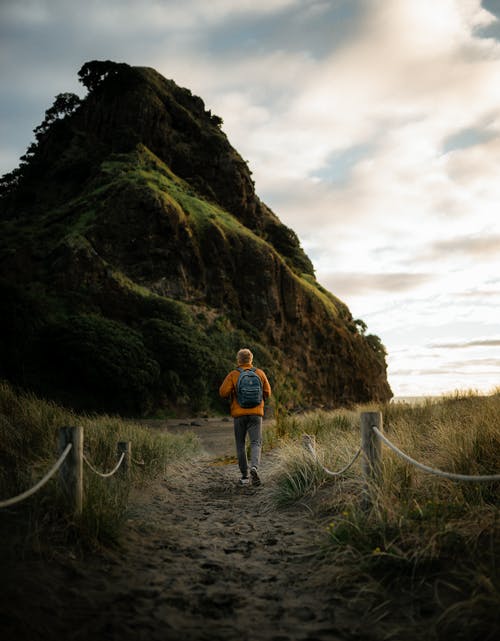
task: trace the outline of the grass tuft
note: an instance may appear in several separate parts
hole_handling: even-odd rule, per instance
[[[80,424],[84,430],[84,452],[95,468],[106,473],[117,464],[117,441],[130,441],[132,445],[132,458],[145,464],[133,465],[128,479],[118,474],[105,479],[93,474],[84,463],[84,506],[82,516],[76,519],[68,515],[67,505],[56,476],[34,495],[17,505],[2,509],[0,526],[5,537],[11,544],[4,547],[4,553],[16,555],[37,551],[55,544],[61,545],[72,542],[84,547],[118,543],[121,527],[127,515],[127,502],[130,490],[134,487],[144,487],[168,471],[169,464],[192,457],[200,451],[200,444],[194,434],[179,435],[158,433],[129,421],[105,415],[78,415],[51,402],[39,399],[33,395],[18,392],[5,382],[0,382],[0,498],[9,498],[29,489],[46,473],[58,457],[58,433],[61,426]]]
[[[314,433],[319,460],[330,469],[337,469],[348,462],[348,453],[354,453],[359,445],[359,412],[366,408],[358,408],[357,412],[320,413],[288,418],[289,437],[282,439],[283,449],[275,478],[274,501],[280,505],[306,500],[315,509],[324,534],[320,554],[324,561],[319,580],[364,612],[364,622],[373,625],[373,639],[395,639],[411,626],[415,639],[494,639],[500,629],[500,582],[498,569],[500,560],[500,482],[473,483],[451,481],[419,471],[383,446],[382,474],[379,484],[364,486],[359,460],[342,479],[328,477],[298,443],[302,433]],[[385,433],[394,444],[420,462],[447,471],[472,475],[500,473],[500,395],[498,391],[488,396],[466,393],[414,406],[393,404],[382,407]],[[365,489],[371,499],[367,504]]]

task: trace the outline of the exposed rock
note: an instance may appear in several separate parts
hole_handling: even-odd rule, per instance
[[[234,351],[244,344],[253,348],[259,364],[268,369],[281,402],[335,405],[387,399],[392,395],[386,379],[385,352],[377,337],[365,337],[354,322],[347,306],[316,283],[311,262],[301,248],[298,239],[255,194],[250,170],[220,130],[221,120],[206,110],[202,100],[151,69],[107,62],[86,64],[80,74],[90,91],[79,107],[54,122],[40,137],[33,158],[21,168],[21,177],[5,191],[2,201],[1,277],[47,300],[47,309],[33,358],[38,360],[38,374],[21,374],[9,355],[1,374],[60,397],[60,389],[87,408],[108,406],[115,411],[147,411],[160,405],[175,408],[180,404],[214,406],[217,384],[234,357]],[[158,380],[148,390],[131,388],[128,408],[120,397],[96,400],[92,384],[75,376],[68,391],[68,378],[52,373],[49,386],[41,383],[39,369],[50,361],[64,371],[63,357],[47,338],[54,337],[54,327],[66,327],[72,316],[90,314],[124,324],[123,341],[130,330],[135,350],[145,349],[144,358],[158,361]],[[94,320],[75,326],[92,327],[95,344],[87,349],[70,330],[64,334],[79,345],[82,360],[89,359],[109,328]],[[206,384],[199,370],[209,368]],[[8,341],[10,328],[5,326],[3,340]],[[95,371],[95,388],[99,388],[99,371]]]

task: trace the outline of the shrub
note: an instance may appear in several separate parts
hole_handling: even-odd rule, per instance
[[[314,269],[310,260],[301,247],[299,239],[294,231],[276,220],[270,219],[266,226],[267,239],[275,248],[287,261],[292,268],[299,274],[306,274],[314,276]]]
[[[150,319],[144,323],[142,329],[145,341],[161,368],[161,378],[160,382],[163,392],[167,398],[175,402],[190,401],[193,408],[197,410],[204,409],[210,405],[210,397],[216,392],[217,380],[215,375],[216,367],[216,358],[207,345],[207,339],[193,324],[187,323],[181,327],[173,323],[159,319]]]
[[[91,314],[71,316],[68,320],[49,326],[45,333],[46,345],[46,356],[52,360],[54,376],[59,383],[64,380],[71,392],[79,396],[83,396],[91,408],[125,412],[144,412],[150,407],[159,378],[160,370],[158,363],[151,357],[143,342],[141,334],[122,323]]]
[[[47,304],[42,298],[13,284],[0,281],[0,299],[2,303],[2,312],[0,316],[0,375],[10,378],[22,384],[27,383],[32,377],[32,370],[36,369],[33,356],[35,342],[46,322],[47,313]]]

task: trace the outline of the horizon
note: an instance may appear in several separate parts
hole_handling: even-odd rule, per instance
[[[388,379],[395,397],[439,396],[472,390],[490,394],[500,383],[500,231],[496,209],[500,200],[498,169],[500,154],[500,3],[493,0],[448,0],[437,5],[429,0],[413,3],[389,0],[382,6],[369,0],[252,0],[233,5],[227,0],[188,0],[180,6],[168,0],[134,0],[80,3],[60,0],[5,0],[0,6],[2,98],[0,102],[0,175],[14,169],[33,138],[32,133],[59,92],[84,93],[76,74],[85,61],[104,58],[152,68],[203,98],[205,106],[224,120],[222,127],[230,142],[250,165],[257,194],[298,236],[313,264],[318,281],[347,304],[354,318],[361,318],[388,349]]]

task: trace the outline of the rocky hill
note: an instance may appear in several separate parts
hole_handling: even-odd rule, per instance
[[[376,336],[365,334],[365,323],[354,320],[346,305],[318,284],[311,264],[295,234],[256,196],[250,170],[222,133],[222,120],[206,109],[202,100],[152,70],[119,63],[93,61],[84,65],[78,75],[89,92],[82,100],[72,94],[60,94],[35,132],[36,141],[22,158],[20,167],[0,180],[0,292],[4,311],[0,319],[0,376],[78,408],[134,413],[156,411],[160,408],[173,412],[221,409],[216,390],[239,348],[246,345],[254,351],[256,364],[267,369],[279,403],[290,405],[338,405],[390,398],[383,345]]]

